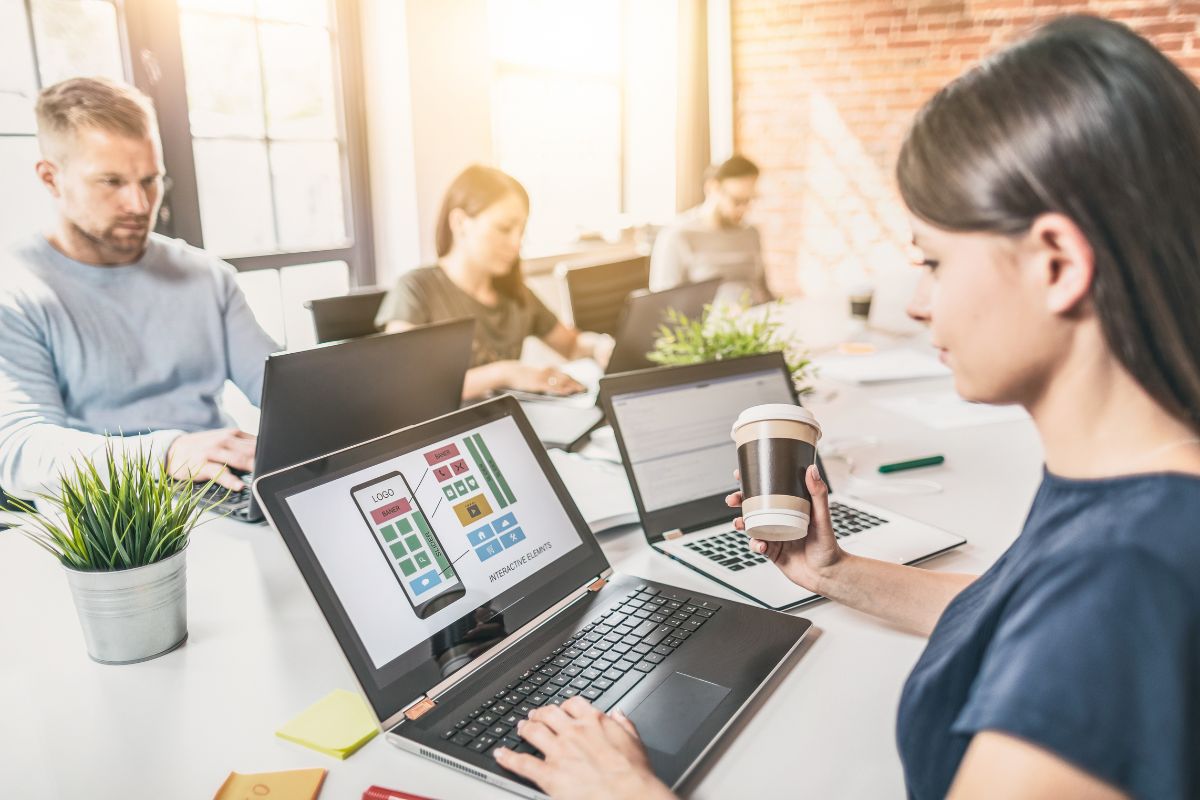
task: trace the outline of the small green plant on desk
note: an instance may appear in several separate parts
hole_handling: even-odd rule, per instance
[[[747,314],[745,306],[728,306],[706,305],[698,318],[691,318],[673,309],[667,311],[666,322],[660,327],[654,350],[646,355],[649,360],[661,365],[678,365],[699,363],[774,352],[782,352],[798,394],[802,396],[812,391],[813,365],[806,352],[796,339],[784,334],[781,322],[772,318],[772,313],[779,307],[777,302],[760,314]]]
[[[213,483],[198,485],[180,481],[170,475],[161,459],[140,451],[117,451],[110,443],[100,465],[81,459],[63,473],[56,491],[37,495],[38,507],[15,497],[12,504],[29,515],[16,529],[61,562],[70,585],[90,656],[101,663],[129,663],[155,657],[176,648],[187,638],[185,554],[191,532],[205,508],[202,499]]]

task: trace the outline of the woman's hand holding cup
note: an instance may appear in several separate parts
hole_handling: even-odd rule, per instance
[[[824,575],[847,555],[838,544],[834,533],[829,509],[828,488],[820,476],[817,466],[813,463],[805,471],[805,482],[812,499],[812,506],[807,535],[802,538],[785,541],[767,541],[751,538],[749,545],[752,551],[768,558],[793,582],[811,591],[821,593],[820,583]],[[733,508],[741,508],[744,493],[737,491],[726,497],[726,504]],[[745,532],[744,519],[740,516],[734,519],[734,528]],[[739,471],[735,470],[735,480],[741,482]]]

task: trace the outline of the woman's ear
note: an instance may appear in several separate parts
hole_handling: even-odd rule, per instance
[[[1068,314],[1077,309],[1089,295],[1094,277],[1094,255],[1092,247],[1078,226],[1066,215],[1048,212],[1038,217],[1030,228],[1025,241],[1028,256],[1035,266],[1037,279],[1044,291],[1046,310],[1054,314]]]
[[[464,209],[460,208],[454,208],[450,210],[447,218],[450,229],[455,241],[458,241],[461,237],[464,226],[469,218]]]

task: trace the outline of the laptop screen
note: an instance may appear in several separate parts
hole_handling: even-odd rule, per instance
[[[615,395],[612,399],[613,412],[617,416],[627,456],[646,512],[652,512],[701,498],[732,492],[736,487],[732,472],[737,463],[736,448],[730,436],[732,424],[744,408],[763,403],[793,403],[793,394],[779,368]]]
[[[607,568],[607,563],[515,401],[503,397],[261,478],[254,488],[291,551],[381,719],[385,719]]]

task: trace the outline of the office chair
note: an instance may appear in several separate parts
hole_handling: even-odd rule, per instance
[[[648,288],[650,260],[648,256],[625,256],[618,259],[565,261],[556,265],[555,274],[560,286],[570,323],[577,329],[615,335],[624,303],[631,292]]]
[[[360,337],[376,333],[375,317],[386,294],[386,290],[370,287],[356,289],[345,295],[311,300],[305,303],[305,307],[311,311],[317,342],[322,343]]]

